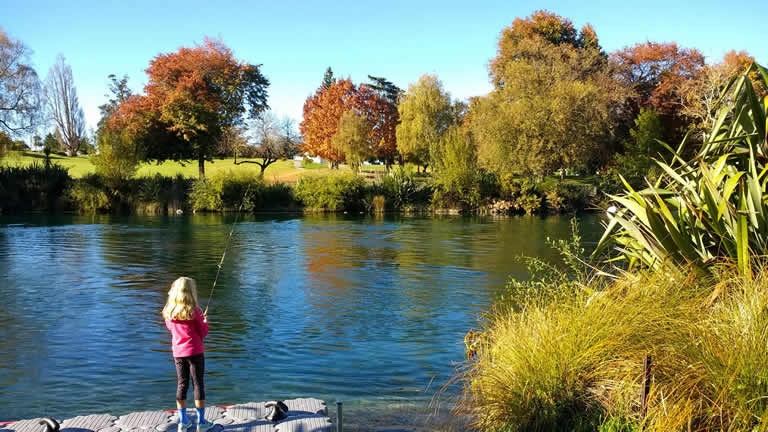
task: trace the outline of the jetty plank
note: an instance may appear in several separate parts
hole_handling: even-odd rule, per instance
[[[270,422],[264,419],[267,413],[265,402],[251,402],[232,406],[227,408],[217,407],[206,407],[206,418],[217,425],[210,432],[333,432],[333,427],[329,419],[327,406],[322,400],[311,398],[300,398],[284,401],[288,407],[287,418],[277,422]],[[74,417],[61,422],[61,432],[175,432],[179,420],[177,411],[154,410],[130,413],[119,417],[109,414],[98,414]],[[38,424],[41,418],[37,418],[0,425],[0,432],[46,432],[46,426]],[[190,422],[188,432],[195,432],[196,412],[192,407],[187,409]]]
[[[112,426],[117,419],[118,418],[110,414],[93,414],[95,415],[80,416],[65,420],[61,424],[61,432],[97,432]]]

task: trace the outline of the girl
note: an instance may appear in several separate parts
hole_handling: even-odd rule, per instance
[[[176,369],[178,383],[176,397],[176,402],[179,413],[180,421],[178,425],[178,432],[187,431],[188,423],[186,408],[187,391],[189,386],[190,372],[194,386],[194,395],[198,421],[197,432],[205,432],[214,425],[204,419],[205,404],[204,381],[204,348],[202,340],[208,334],[209,328],[207,317],[199,307],[195,280],[185,277],[180,277],[172,284],[168,293],[168,299],[162,313],[167,327],[172,335],[172,348]]]

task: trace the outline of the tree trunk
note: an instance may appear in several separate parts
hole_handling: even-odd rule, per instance
[[[205,158],[201,155],[198,160],[199,174],[199,179],[204,179],[205,177]]]
[[[267,164],[259,164],[260,168],[260,176],[263,177]]]

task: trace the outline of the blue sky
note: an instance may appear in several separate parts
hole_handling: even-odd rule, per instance
[[[98,106],[106,100],[107,74],[130,75],[129,86],[136,92],[146,84],[145,69],[153,56],[199,42],[206,36],[219,37],[234,51],[236,58],[263,65],[263,71],[271,81],[269,103],[275,112],[300,121],[304,100],[318,87],[326,67],[331,66],[337,76],[351,77],[354,82],[363,82],[368,74],[383,76],[404,88],[424,73],[436,73],[453,97],[461,99],[489,92],[487,63],[495,54],[499,33],[516,18],[527,16],[537,9],[546,9],[571,19],[577,27],[590,22],[597,32],[601,44],[608,52],[643,41],[675,41],[682,46],[699,48],[711,62],[719,61],[727,50],[746,50],[763,64],[768,63],[768,1],[653,1],[631,2],[609,1],[574,2],[530,1],[342,1],[184,1],[64,1],[0,0],[0,24],[12,37],[22,40],[33,51],[32,62],[43,80],[58,53],[62,53],[72,67],[78,93],[91,128],[99,121]]]

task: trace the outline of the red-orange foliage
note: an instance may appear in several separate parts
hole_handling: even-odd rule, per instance
[[[746,51],[742,50],[738,52],[731,50],[724,55],[723,62],[722,64],[726,67],[729,75],[731,76],[742,73],[755,62],[755,58],[749,55]],[[768,87],[761,77],[757,70],[753,70],[748,75],[761,99],[768,95]]]
[[[257,115],[266,108],[266,88],[270,82],[259,73],[259,67],[236,60],[230,49],[221,42],[206,38],[203,44],[192,48],[182,47],[176,52],[155,56],[146,70],[149,80],[144,89],[145,95],[133,95],[120,106],[110,120],[109,126],[127,130],[137,136],[151,134],[155,139],[163,130],[181,142],[159,149],[156,142],[149,142],[148,157],[156,159],[198,159],[202,177],[204,160],[211,158],[215,141],[223,127],[237,123],[245,112],[247,104],[252,116]],[[162,143],[164,147],[174,139],[168,136]]]
[[[648,41],[613,53],[613,57],[619,64],[621,68],[621,74],[626,83],[632,86],[638,94],[640,106],[653,107],[659,115],[676,116],[680,108],[680,91],[684,82],[694,78],[697,71],[705,65],[704,57],[701,52],[695,49],[679,48],[676,43],[658,43]]]
[[[344,155],[335,150],[331,144],[331,140],[337,132],[340,119],[343,113],[354,108],[372,124],[370,139],[374,154],[381,159],[391,158],[396,152],[395,129],[397,122],[397,112],[390,103],[367,85],[355,86],[350,79],[338,79],[327,88],[322,87],[318,89],[314,95],[307,98],[303,110],[304,116],[300,126],[300,130],[304,137],[303,151],[337,163],[344,162]]]
[[[584,25],[579,33],[569,19],[545,10],[537,10],[530,17],[522,18],[516,18],[511,26],[504,28],[499,39],[497,56],[490,63],[490,74],[492,79],[498,86],[503,85],[504,69],[511,61],[515,61],[527,55],[524,50],[520,50],[521,42],[525,40],[532,41],[543,40],[553,45],[571,47],[575,50],[582,49],[600,49],[596,32],[590,24]]]
[[[529,38],[535,35],[543,37],[550,42],[554,44],[568,43],[576,46],[578,39],[576,30],[570,20],[545,10],[537,10],[530,17],[522,18],[516,18],[513,22],[512,27],[504,30],[505,34],[508,30],[511,36],[521,38]]]

